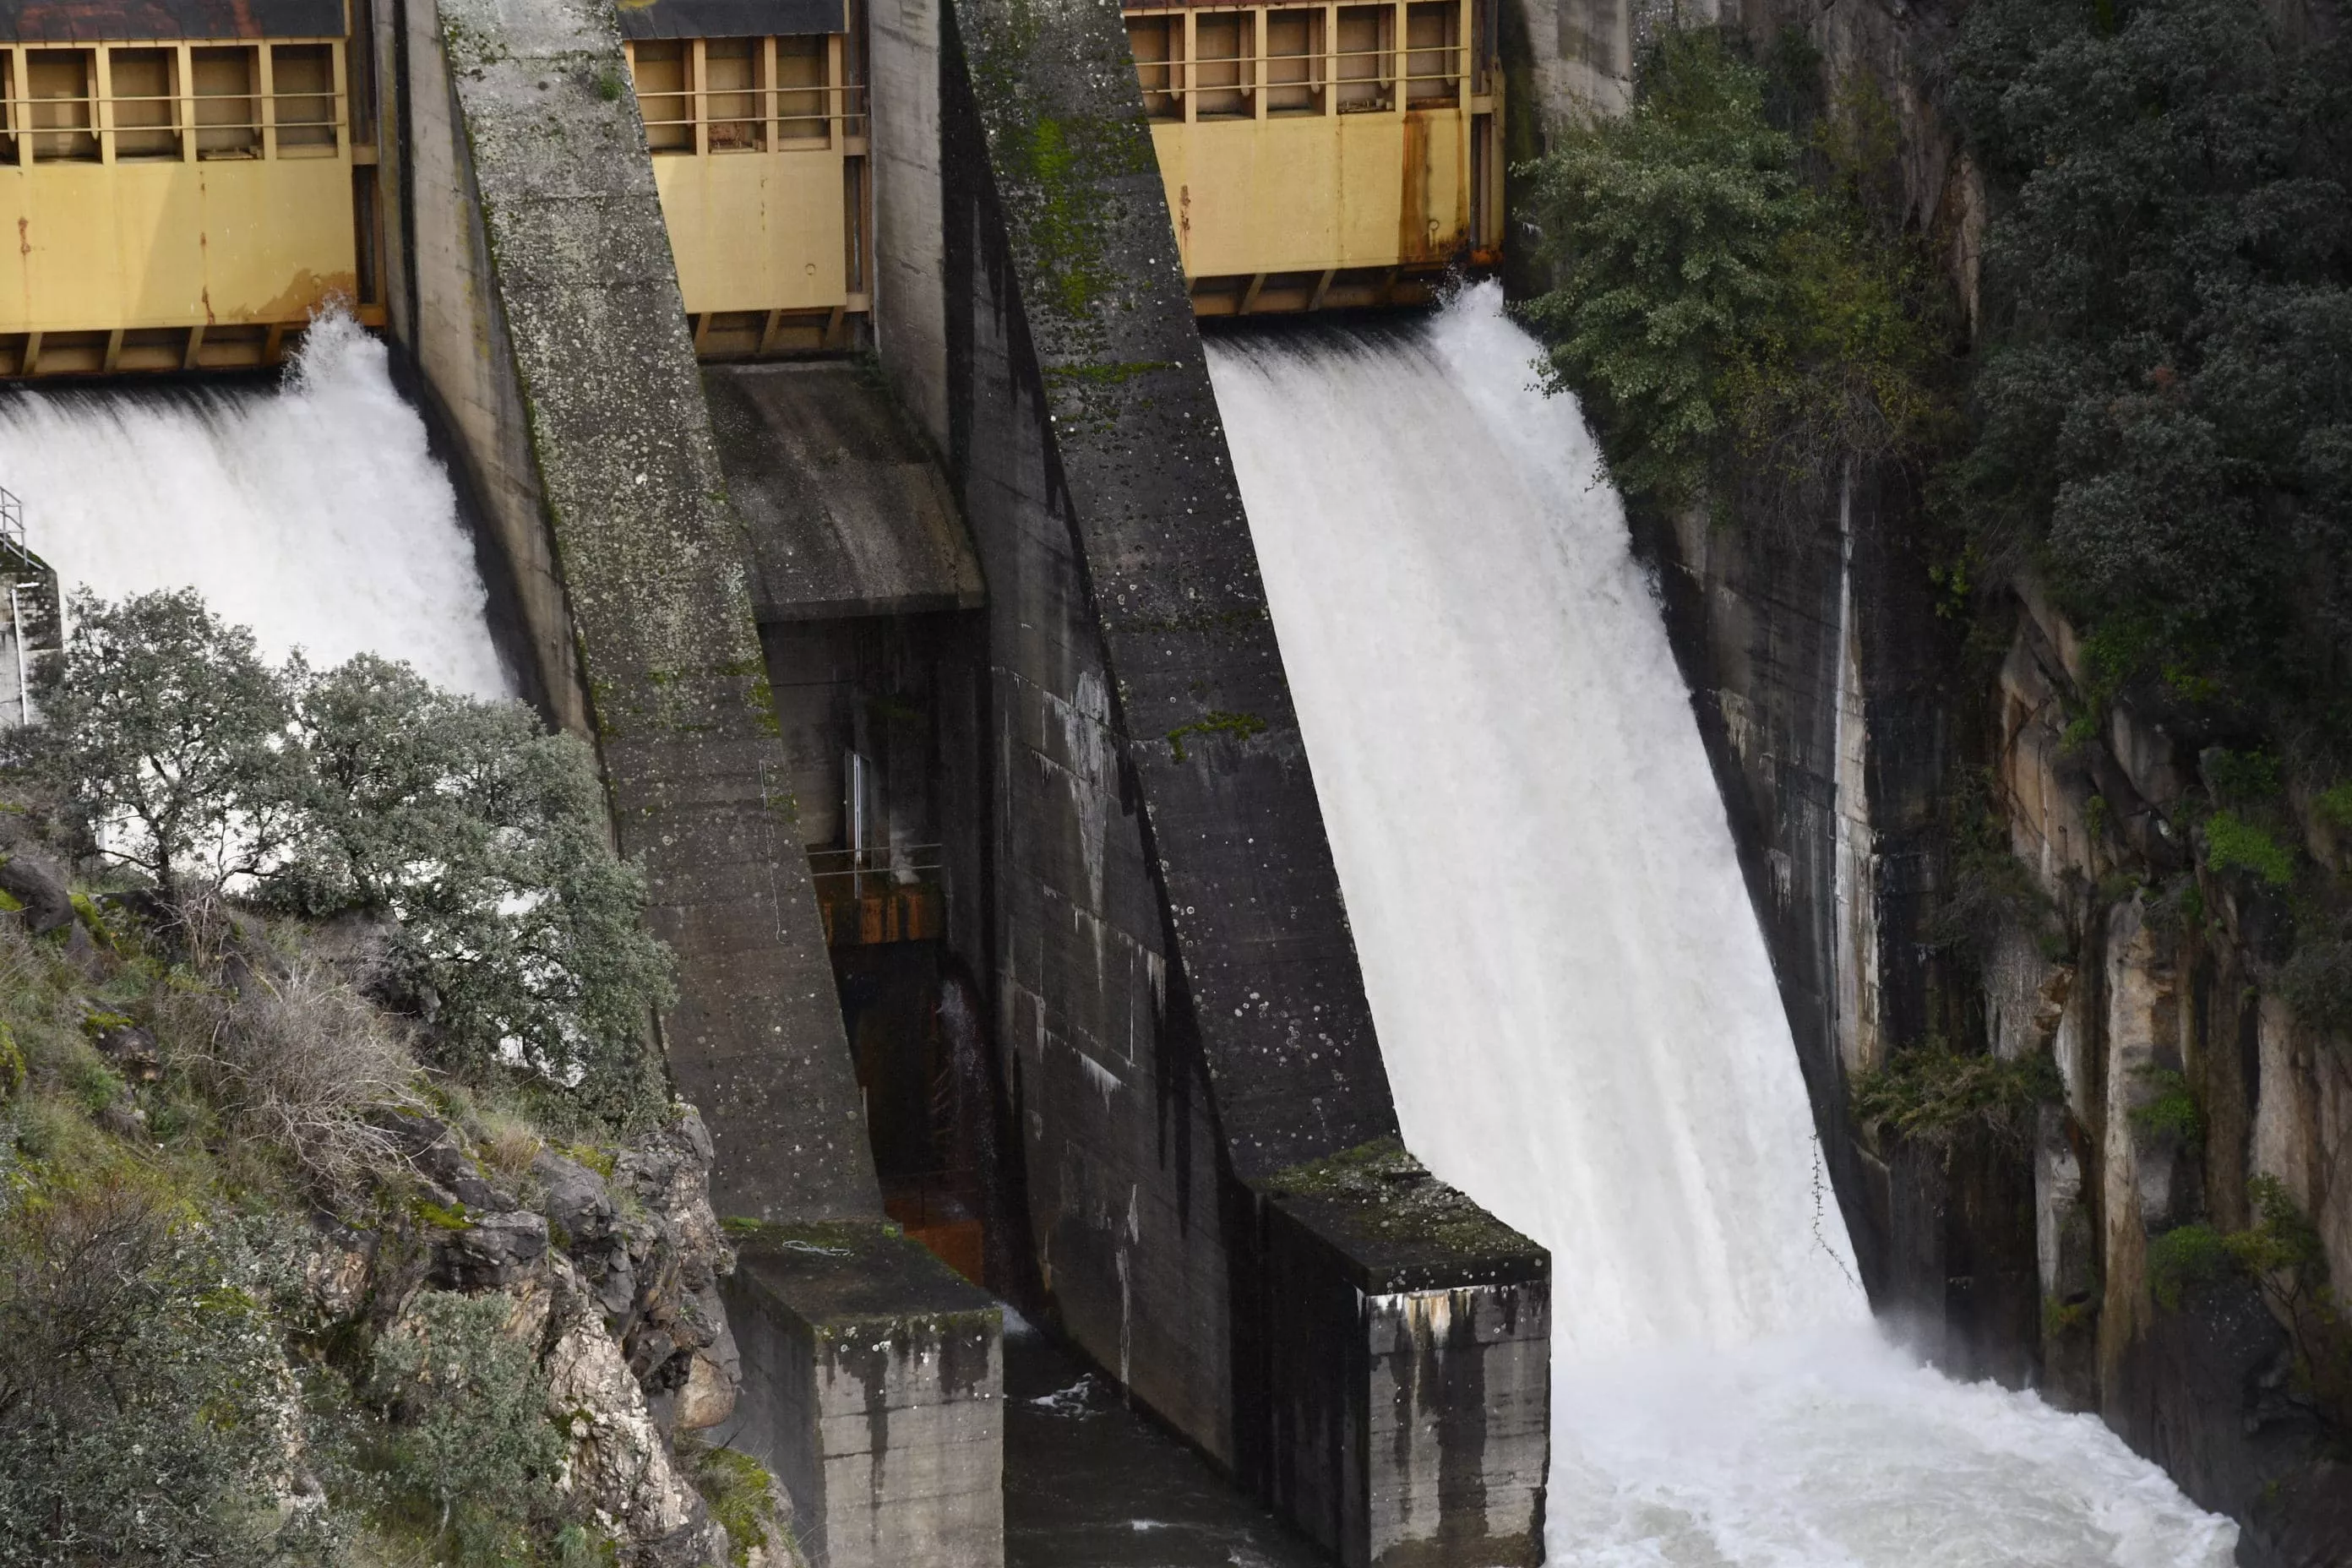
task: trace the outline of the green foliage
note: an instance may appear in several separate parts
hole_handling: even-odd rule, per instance
[[[484,702],[438,690],[406,667],[363,656],[321,674],[293,661],[275,670],[260,660],[246,629],[226,626],[186,593],[142,595],[113,605],[84,598],[41,724],[16,741],[18,760],[72,802],[108,854],[147,877],[173,906],[199,887],[220,887],[311,918],[353,910],[392,917],[394,998],[431,1025],[424,1043],[438,1067],[477,1076],[509,1063],[528,1068],[610,1121],[628,1121],[659,1101],[646,1025],[671,997],[667,951],[643,927],[643,876],[613,854],[593,755],[572,736],[547,734],[520,704]]]
[[[1181,763],[1187,759],[1185,742],[1188,737],[1228,736],[1237,742],[1244,742],[1266,730],[1266,721],[1254,714],[1213,710],[1203,718],[1172,729],[1167,736],[1175,761]]]
[[[2325,821],[2338,830],[2352,829],[2352,780],[2343,780],[2331,785],[2315,795],[2313,800],[2313,809]]]
[[[1982,954],[2004,930],[2013,925],[2032,934],[2045,952],[2062,954],[2067,942],[2055,908],[2025,865],[2011,850],[2006,826],[1995,804],[1991,778],[1979,774],[1948,799],[1943,818],[1948,847],[1946,885],[1928,927],[1929,939],[1938,947]]]
[[[2043,1302],[2042,1325],[2045,1338],[2056,1340],[2084,1331],[2095,1321],[2098,1311],[2098,1304],[2095,1299],[2069,1300],[2055,1296],[2046,1296]]]
[[[770,1545],[772,1514],[771,1473],[756,1459],[731,1447],[694,1445],[681,1438],[680,1458],[688,1464],[693,1483],[709,1509],[712,1516],[728,1532],[731,1545],[730,1561],[737,1568],[746,1568],[751,1552]]]
[[[513,1300],[496,1294],[475,1298],[430,1289],[418,1294],[396,1327],[376,1342],[364,1396],[390,1423],[371,1460],[382,1489],[382,1509],[389,1519],[427,1534],[444,1561],[468,1566],[533,1562],[533,1542],[553,1542],[565,1523],[557,1481],[565,1459],[565,1439],[546,1415],[547,1386],[528,1348],[506,1332]]]
[[[2155,1091],[2151,1099],[2129,1111],[2132,1125],[2147,1134],[2192,1147],[2202,1143],[2205,1127],[2202,1109],[2185,1075],[2176,1070],[2156,1068],[2140,1068],[2139,1075]]]
[[[2130,678],[2159,678],[2177,699],[2264,706],[2344,731],[2342,680],[2352,647],[2352,72],[2344,38],[2300,52],[2283,47],[2257,0],[2139,0],[2102,26],[2098,7],[2074,0],[1980,0],[1968,8],[1954,59],[1953,102],[1981,167],[2007,192],[1985,242],[1986,353],[1975,384],[1976,442],[1957,478],[1966,516],[1989,554],[2039,553],[2072,612],[2097,627],[2130,626]]]
[[[2148,1243],[2147,1268],[2151,1289],[2158,1302],[2168,1309],[2178,1309],[2189,1296],[2231,1276],[2234,1261],[2223,1237],[2211,1226],[2201,1223],[2178,1226],[2152,1237]]]
[[[1866,1129],[1947,1147],[1968,1131],[1983,1130],[2009,1142],[2021,1142],[2030,1133],[2037,1107],[2063,1099],[2063,1088],[2053,1061],[2043,1054],[2010,1060],[1990,1055],[1960,1055],[1933,1043],[1894,1052],[1883,1067],[1856,1076],[1850,1089],[1854,1120]]]
[[[2175,1310],[2203,1292],[2235,1279],[2249,1281],[2288,1330],[2298,1391],[2340,1428],[2352,1426],[2352,1325],[2329,1281],[2325,1248],[2315,1227],[2275,1175],[2258,1174],[2248,1184],[2256,1222],[2246,1229],[2223,1234],[2203,1224],[2180,1226],[2152,1238],[2147,1258],[2152,1292],[2160,1306]]]
[[[2296,946],[2273,980],[2273,985],[2302,1021],[2341,1040],[2352,1037],[2352,931],[2342,920],[2332,922],[2310,922],[2298,926]]]
[[[625,84],[620,72],[608,68],[598,70],[593,80],[593,88],[600,100],[609,103],[618,102],[624,95]]]
[[[2218,804],[2230,808],[2258,812],[2275,804],[2284,789],[2278,760],[2266,751],[2236,752],[2216,747],[2202,758],[2203,773]]]
[[[2292,855],[2268,830],[2226,809],[2215,813],[2204,825],[2208,860],[2215,868],[2244,870],[2273,887],[2286,887],[2294,881],[2294,866]]]
[[[389,913],[399,921],[394,961],[407,993],[434,1022],[435,1051],[442,1065],[470,1073],[515,1058],[553,1082],[572,1084],[614,1120],[625,1120],[657,1099],[643,1037],[646,1015],[670,1000],[668,953],[642,926],[646,892],[641,873],[612,855],[605,839],[604,803],[591,752],[572,736],[546,733],[520,704],[482,702],[437,690],[406,667],[363,656],[300,687],[293,734],[307,782],[301,822],[284,863],[263,884],[266,898],[312,915],[352,908]]]
[[[191,873],[218,884],[249,873],[267,862],[281,842],[294,792],[280,738],[288,717],[287,679],[261,660],[248,629],[223,625],[193,590],[146,595],[111,605],[79,592],[69,605],[73,632],[41,695],[42,724],[13,737],[18,760],[61,798],[98,852],[145,875],[170,900]]]
[[[206,1222],[149,1173],[121,1166],[85,1179],[16,1180],[0,1187],[0,1564],[115,1562],[171,1564],[322,1562],[335,1532],[323,1510],[282,1510],[275,1501],[290,1421],[299,1429],[303,1388],[283,1357],[269,1303],[286,1283],[273,1275],[279,1249],[231,1226]]]
[[[1922,277],[1903,245],[1870,224],[1863,201],[1866,172],[1892,153],[1885,105],[1859,92],[1846,94],[1810,144],[1823,173],[1818,187],[1801,177],[1806,143],[1769,121],[1767,76],[1713,31],[1668,31],[1643,59],[1633,113],[1571,128],[1554,151],[1526,169],[1557,287],[1526,305],[1524,317],[1547,345],[1552,385],[1583,398],[1613,478],[1626,491],[1674,505],[1695,497],[1715,464],[1738,450],[1759,476],[1782,490],[1817,487],[1852,458],[1881,456],[1919,442],[1939,405],[1930,388],[1938,343],[1919,312]]]

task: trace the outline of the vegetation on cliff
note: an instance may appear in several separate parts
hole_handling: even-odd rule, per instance
[[[650,1008],[665,995],[666,952],[642,931],[643,884],[605,844],[597,782],[584,752],[516,709],[450,697],[400,667],[362,658],[331,672],[268,665],[190,595],[78,604],[74,636],[42,694],[45,725],[16,735],[0,794],[0,1563],[577,1563],[635,1561],[653,1539],[687,1563],[710,1533],[648,1402],[671,1412],[721,1329],[710,1274],[730,1258],[709,1208],[675,1208],[707,1175],[708,1140],[664,1092],[649,1041]]]
[[[1630,495],[1670,506],[1734,488],[1735,472],[1786,511],[1820,506],[1851,458],[1916,453],[1932,443],[1948,404],[1939,392],[1948,330],[1916,249],[1867,197],[1894,153],[1892,115],[1884,100],[1858,83],[1826,103],[1814,87],[1818,63],[1794,32],[1767,69],[1715,30],[1664,33],[1643,59],[1632,113],[1570,127],[1527,172],[1553,287],[1521,309],[1548,351],[1555,386],[1580,394],[1615,482]]]
[[[1983,0],[1969,7],[1953,64],[1952,103],[1999,203],[1985,243],[1983,358],[1972,389],[1975,443],[1955,473],[1958,513],[1987,558],[2036,563],[2094,636],[2095,655],[2113,684],[2160,682],[2171,700],[2277,731],[2297,744],[2336,752],[2352,741],[2352,39],[2288,49],[2254,0]]]

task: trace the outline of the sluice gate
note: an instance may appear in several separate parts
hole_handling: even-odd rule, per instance
[[[352,46],[353,27],[367,28],[366,0],[37,0],[0,10],[0,222],[16,241],[0,269],[0,378],[274,365],[320,306],[341,298],[370,324],[381,325],[371,49]]]
[[[870,335],[868,125],[862,42],[865,27],[853,0],[646,0],[618,11],[696,353],[705,359],[749,359],[866,346]]]
[[[1129,0],[1125,24],[1192,300],[1201,316],[1424,303],[1448,267],[1494,265],[1502,246],[1501,81],[1495,7],[1486,0],[1401,0],[1392,4],[1238,5]]]

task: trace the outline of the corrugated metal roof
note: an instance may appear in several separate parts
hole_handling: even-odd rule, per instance
[[[794,36],[845,32],[845,0],[619,0],[617,9],[623,34],[632,39]]]
[[[61,43],[177,38],[199,39],[341,37],[346,31],[342,0],[0,0],[0,40],[33,43]]]

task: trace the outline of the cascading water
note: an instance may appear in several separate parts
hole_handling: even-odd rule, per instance
[[[362,650],[405,660],[436,682],[479,696],[507,696],[513,688],[488,634],[486,591],[446,472],[429,453],[424,422],[391,385],[385,350],[346,315],[328,315],[315,324],[281,387],[20,392],[0,395],[0,481],[24,500],[31,545],[55,568],[64,589],[86,586],[102,597],[193,585],[225,620],[252,626],[265,652],[279,656],[299,647],[314,665],[331,665]]]
[[[1723,812],[1655,602],[1573,403],[1533,389],[1536,345],[1505,318],[1498,288],[1468,289],[1430,322],[1361,335],[1337,329],[1211,342],[1210,360],[1408,1144],[1435,1171],[1553,1251],[1555,1329],[1549,1553],[1555,1564],[1961,1568],[1997,1564],[2173,1568],[2229,1563],[2236,1527],[2199,1510],[2100,1424],[1992,1385],[1958,1385],[1894,1350],[1873,1325],[1841,1216],[1827,1194],[1792,1043]]]

